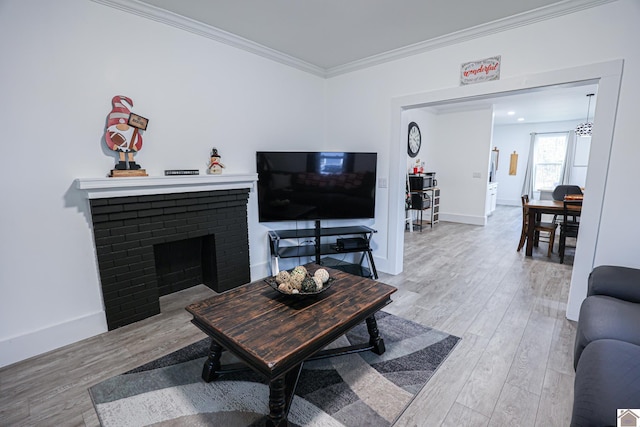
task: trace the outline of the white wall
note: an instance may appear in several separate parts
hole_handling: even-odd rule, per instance
[[[105,151],[101,139],[112,96],[122,93],[133,98],[137,112],[150,119],[144,147],[137,160],[153,175],[167,168],[204,168],[212,145],[218,147],[228,172],[254,172],[254,152],[259,149],[309,149],[375,151],[379,153],[378,177],[389,177],[389,184],[403,182],[406,141],[394,116],[398,98],[423,93],[489,91],[501,82],[491,82],[460,90],[458,80],[460,63],[502,54],[501,79],[526,85],[529,75],[624,58],[624,70],[617,113],[614,107],[600,113],[596,105],[596,130],[599,116],[616,123],[604,198],[584,203],[602,204],[602,218],[598,223],[595,255],[590,265],[609,263],[639,267],[640,231],[635,220],[640,201],[628,196],[629,186],[640,181],[640,145],[636,143],[637,101],[640,97],[640,53],[638,49],[640,5],[636,0],[623,0],[443,48],[324,80],[186,32],[84,0],[60,0],[52,2],[10,0],[2,2],[0,17],[0,87],[3,98],[1,120],[5,153],[0,179],[3,198],[0,225],[0,366],[104,331],[104,319],[87,206],[72,187],[73,178],[103,176],[113,167],[114,157]],[[394,273],[390,255],[402,246],[403,234],[394,229],[403,206],[389,206],[389,188],[377,193],[376,219],[369,224],[380,231],[373,238],[378,269]],[[266,228],[258,223],[254,196],[249,205],[252,274],[267,272]],[[578,302],[584,294],[584,281],[572,287],[572,298]],[[593,147],[602,143],[594,130]],[[592,158],[603,151],[592,150]]]
[[[440,204],[440,220],[482,225],[486,223],[485,209],[492,128],[492,107],[482,109],[437,115],[436,122],[436,136],[430,144],[433,148],[433,156],[438,172],[438,185],[441,189]]]
[[[497,146],[500,151],[499,167],[496,176],[499,183],[498,194],[498,204],[521,206],[522,188],[528,160],[531,133],[558,132],[564,132],[574,129],[580,121],[572,121],[553,122],[543,123],[526,123],[509,125],[495,126],[493,132],[493,146]],[[516,175],[509,175],[510,156],[514,151],[518,154],[517,171]],[[584,177],[577,174],[581,172],[576,172],[576,185],[585,186]],[[579,137],[578,142],[583,139]]]
[[[433,113],[427,108],[408,109],[402,112],[402,123],[403,135],[401,139],[406,142],[407,124],[414,121],[421,127],[422,145],[419,153],[415,159],[407,156],[407,169],[411,168],[417,159],[425,163],[425,171],[434,172],[441,192],[440,203],[440,220],[480,225],[486,224],[485,207],[485,199],[487,191],[489,152],[492,136],[492,107],[484,107],[446,113]]]
[[[255,172],[255,150],[322,147],[323,140],[323,103],[324,79],[175,28],[113,9],[87,0],[27,1],[9,0],[0,5],[0,86],[3,100],[0,118],[3,131],[4,161],[0,170],[3,202],[0,214],[0,366],[106,331],[87,202],[73,187],[75,177],[104,177],[114,167],[115,155],[106,151],[102,138],[113,95],[124,94],[134,99],[134,110],[150,120],[143,147],[135,159],[152,175],[162,175],[164,168],[195,168],[204,173],[212,146],[218,148],[227,173]],[[251,266],[255,275],[268,270],[266,228],[257,223],[257,203],[253,194],[249,204]]]
[[[416,158],[411,158],[407,153],[407,172],[412,173],[412,170],[418,160],[419,160],[418,168],[424,162],[424,172],[437,172],[432,153],[435,136],[435,115],[425,109],[410,109],[403,112],[402,119],[403,138],[405,142],[405,150],[406,152],[408,127],[409,123],[414,122],[418,124],[421,134],[421,147]]]
[[[591,136],[587,137],[577,137],[572,151],[568,156],[572,166],[571,166],[568,184],[577,185],[581,187],[586,187],[586,177],[588,170],[588,166],[591,143]]]
[[[425,109],[416,108],[407,110],[402,113],[401,122],[402,133],[401,140],[404,141],[406,164],[406,168],[403,173],[413,173],[413,166],[419,167],[424,164],[424,172],[436,172],[436,181],[438,177],[436,164],[433,153],[434,149],[434,142],[436,139],[436,118],[435,114]],[[415,158],[410,157],[407,152],[408,136],[408,125],[412,122],[418,123],[421,135],[421,146],[419,152]],[[406,223],[410,215],[413,221],[418,220],[419,215],[419,211],[411,210],[406,212],[403,218]],[[398,184],[406,189],[406,180]],[[381,240],[380,236],[376,235],[376,239]],[[384,230],[384,236],[386,236],[386,230]],[[384,162],[388,164],[388,159]],[[405,204],[403,199],[402,204]]]

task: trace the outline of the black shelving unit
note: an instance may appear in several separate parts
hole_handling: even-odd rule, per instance
[[[413,222],[413,227],[419,227],[421,231],[424,226],[428,225],[431,227],[439,222],[440,189],[436,187],[431,187],[420,190],[410,191],[411,200],[411,204],[406,214],[411,215],[411,211],[417,211],[416,219]],[[428,219],[423,218],[424,211],[428,210],[430,211]]]
[[[370,245],[371,239],[376,230],[366,226],[320,227],[318,221],[315,228],[301,229],[269,230],[268,234],[269,238],[271,255],[274,262],[272,269],[274,273],[279,271],[279,258],[314,257],[317,264],[322,265],[365,277],[371,277],[377,280],[378,276]],[[362,253],[359,263],[348,263],[330,257],[330,255],[338,255],[348,253]],[[291,244],[283,241],[292,239],[310,239],[308,244]],[[338,245],[338,239],[345,239],[347,244],[343,247]],[[369,268],[362,265],[366,256],[368,260]],[[325,241],[327,237],[336,237],[330,241]]]

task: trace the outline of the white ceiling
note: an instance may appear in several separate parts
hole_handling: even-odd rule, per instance
[[[496,31],[502,28],[591,6],[611,0],[406,0],[321,0],[136,0],[155,10],[202,24],[236,38],[243,41],[278,52],[319,70],[329,71],[400,51],[410,53],[414,47],[450,38],[465,38],[477,33],[473,31]],[[473,108],[491,103],[494,107],[495,125],[515,123],[520,116],[528,123],[584,119],[587,112],[587,93],[597,93],[597,85],[585,87],[564,87],[505,97],[431,107],[437,112]],[[107,3],[118,3],[125,0],[95,0]],[[596,98],[592,97],[591,116]],[[515,111],[515,116],[508,116],[507,111]]]
[[[542,14],[547,7],[549,15],[558,11],[549,5],[569,3],[576,6],[593,3],[592,0],[357,0],[142,0],[140,1],[228,32],[322,68],[328,69],[390,51],[502,20],[539,9]]]
[[[459,102],[449,102],[445,104],[429,106],[428,110],[438,114],[460,111],[466,111],[493,105],[494,113],[494,125],[504,125],[524,123],[541,123],[580,120],[585,121],[587,117],[587,110],[589,109],[589,119],[592,120],[597,99],[597,84],[589,84],[585,85],[561,86],[543,88],[533,91],[526,91],[501,97],[496,97],[473,100],[466,100]],[[586,94],[594,94],[589,107],[589,99]],[[511,116],[509,112],[515,113]]]

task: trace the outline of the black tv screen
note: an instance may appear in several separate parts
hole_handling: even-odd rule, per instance
[[[257,152],[259,222],[299,220],[345,219],[374,218],[375,194],[377,153],[349,152]]]

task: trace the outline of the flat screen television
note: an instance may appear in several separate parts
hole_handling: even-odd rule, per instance
[[[260,222],[303,220],[344,219],[359,219],[374,218],[377,153],[357,152],[272,152],[261,151],[256,153],[258,179],[257,190]]]

